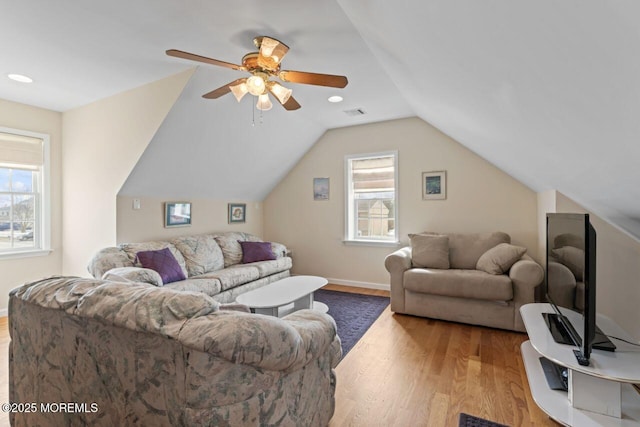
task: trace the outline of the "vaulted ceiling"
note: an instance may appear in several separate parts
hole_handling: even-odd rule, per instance
[[[640,29],[636,21],[640,11],[638,2],[548,1],[533,2],[453,0],[410,0],[401,2],[344,0],[295,1],[291,0],[227,2],[222,1],[114,0],[107,2],[25,0],[4,4],[0,33],[0,98],[63,112],[193,67],[197,64],[164,55],[165,50],[175,48],[237,64],[252,49],[252,37],[265,34],[286,42],[291,49],[282,64],[285,69],[347,75],[350,85],[340,90],[289,83],[302,109],[287,113],[278,104],[260,117],[246,96],[239,105],[230,94],[217,100],[204,100],[201,95],[243,75],[236,71],[200,64],[121,192],[128,194],[258,200],[264,197],[327,129],[410,116],[419,116],[536,191],[556,189],[634,235],[640,236],[640,143],[640,122],[635,116],[640,110]],[[31,85],[22,85],[4,78],[9,73],[21,73],[35,78]],[[346,99],[340,104],[329,104],[325,99],[338,93]],[[366,115],[348,116],[344,110],[363,109]],[[158,173],[180,167],[181,174]]]

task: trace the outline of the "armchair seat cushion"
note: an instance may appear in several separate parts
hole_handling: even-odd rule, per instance
[[[493,275],[482,271],[457,269],[444,270],[421,268],[413,268],[404,273],[404,288],[413,292],[479,300],[508,301],[513,300],[513,288],[511,279],[506,275]]]

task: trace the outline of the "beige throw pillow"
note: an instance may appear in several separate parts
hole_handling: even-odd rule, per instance
[[[412,256],[412,263],[414,267],[421,267],[441,269],[449,269],[449,240],[448,236],[437,235],[409,234],[411,240]]]
[[[476,265],[476,269],[495,275],[503,274],[509,270],[513,264],[523,256],[526,251],[526,248],[513,245],[506,243],[501,243],[485,252],[478,260]]]

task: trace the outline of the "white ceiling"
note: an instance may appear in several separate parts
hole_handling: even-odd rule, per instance
[[[286,69],[348,75],[350,83],[344,90],[289,84],[303,109],[288,113],[276,105],[251,127],[252,111],[248,98],[238,105],[231,95],[212,101],[201,99],[201,95],[243,75],[236,71],[207,65],[200,65],[122,190],[123,194],[253,200],[263,198],[326,130],[331,128],[418,115],[536,191],[556,189],[636,236],[640,236],[640,143],[640,121],[634,116],[640,112],[640,2],[544,1],[407,0],[398,2],[375,0],[291,0],[227,2],[223,1],[113,0],[108,2],[25,0],[14,2],[2,0],[3,21],[0,32],[0,97],[62,112],[187,69],[196,64],[164,55],[165,49],[176,48],[235,63],[253,47],[250,39],[257,35],[269,35],[284,41],[291,49],[282,64]],[[29,74],[36,82],[23,86],[5,78],[7,73]],[[328,104],[325,98],[338,92],[346,98],[342,104]],[[366,116],[348,118],[342,110],[364,108]]]

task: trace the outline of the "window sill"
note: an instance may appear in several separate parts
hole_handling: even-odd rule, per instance
[[[49,255],[53,251],[50,249],[36,249],[34,250],[22,251],[6,252],[0,253],[0,260],[13,259],[25,258],[45,256]]]
[[[364,240],[343,240],[343,244],[347,245],[360,246],[383,247],[396,247],[400,246],[400,241],[386,241]]]

